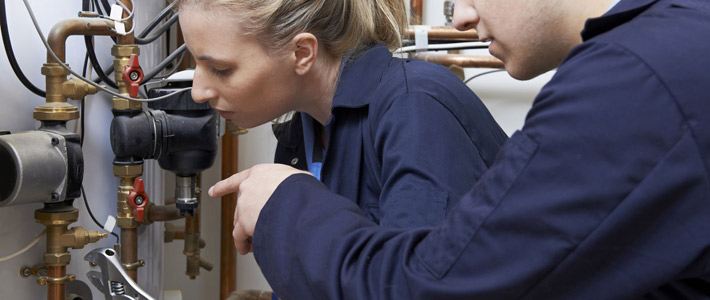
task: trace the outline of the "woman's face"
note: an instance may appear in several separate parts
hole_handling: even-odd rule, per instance
[[[237,22],[227,12],[213,12],[209,9],[193,5],[180,10],[180,22],[186,45],[196,60],[196,65],[192,93],[194,101],[201,103],[206,101],[225,118],[230,119],[238,126],[248,128],[258,126],[295,109],[299,86],[292,62],[288,55],[276,56],[268,54],[254,37],[243,35]]]

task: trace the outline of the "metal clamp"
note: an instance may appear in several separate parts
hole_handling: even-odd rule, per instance
[[[116,252],[110,248],[100,248],[92,250],[83,258],[91,264],[99,267],[102,271],[91,271],[87,273],[87,277],[91,280],[92,284],[104,294],[106,300],[117,300],[121,299],[138,300],[156,300],[138,286],[128,275],[121,264],[116,257]]]
[[[65,275],[67,276],[57,278],[45,276],[41,276],[37,279],[37,283],[40,285],[57,284],[63,284],[74,281],[76,278],[76,276],[72,274]]]

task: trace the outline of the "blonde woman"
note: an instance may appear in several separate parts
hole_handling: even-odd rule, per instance
[[[405,227],[436,225],[491,165],[500,147],[507,137],[478,98],[456,77],[443,67],[425,62],[394,58],[389,50],[398,47],[406,16],[403,1],[397,0],[179,0],[180,20],[186,44],[197,61],[192,96],[196,102],[208,102],[224,117],[243,127],[253,127],[265,123],[291,111],[297,112],[291,122],[275,130],[279,140],[276,161],[309,171],[333,191],[357,203],[366,217],[382,226]]]

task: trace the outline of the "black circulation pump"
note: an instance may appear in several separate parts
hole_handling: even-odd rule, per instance
[[[208,103],[197,104],[193,101],[189,92],[184,92],[175,96],[159,101],[150,102],[148,106],[153,110],[143,111],[114,111],[115,117],[111,126],[111,143],[115,156],[115,164],[131,164],[140,163],[144,159],[157,159],[161,168],[175,173],[177,177],[176,204],[182,214],[194,215],[194,211],[198,206],[196,195],[196,174],[212,166],[215,160],[217,152],[217,132],[218,126],[216,112],[210,108]],[[149,90],[149,98],[158,97],[175,91],[181,87],[169,86],[168,87]]]

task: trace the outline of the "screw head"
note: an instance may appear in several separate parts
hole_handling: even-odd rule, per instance
[[[59,194],[57,193],[52,193],[51,196],[51,201],[58,201],[59,199]]]
[[[134,81],[138,80],[139,77],[139,73],[136,71],[132,71],[134,72],[130,72],[129,75],[130,80]]]
[[[22,277],[27,277],[31,276],[31,271],[29,267],[25,267],[21,269],[21,273]]]
[[[51,143],[54,147],[55,146],[59,144],[59,139],[55,137],[52,137],[51,139]]]
[[[142,205],[144,202],[144,198],[141,196],[136,196],[134,200],[134,203],[137,205]]]

